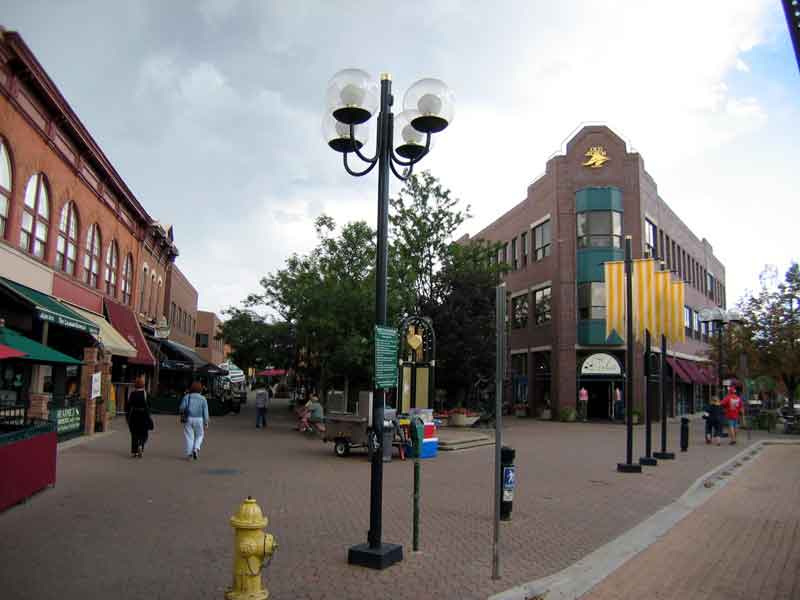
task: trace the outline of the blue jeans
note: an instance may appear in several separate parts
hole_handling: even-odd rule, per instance
[[[266,425],[266,407],[256,407],[257,414],[256,427],[258,428]]]

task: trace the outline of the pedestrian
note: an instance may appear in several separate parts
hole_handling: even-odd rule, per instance
[[[256,413],[256,428],[266,427],[266,417],[268,398],[268,387],[263,384],[256,384],[256,391],[255,401]]]
[[[706,419],[705,430],[705,437],[707,445],[713,443],[719,446],[720,442],[721,429],[722,425],[723,413],[719,398],[714,396],[707,407],[706,415],[703,417]]]
[[[145,378],[141,374],[136,380],[134,386],[134,390],[128,397],[126,408],[126,419],[131,436],[131,456],[141,458],[147,441],[149,431],[153,429],[153,421],[150,413],[150,409],[145,388]]]
[[[722,401],[721,405],[725,412],[725,416],[728,422],[729,428],[729,434],[731,438],[730,445],[736,445],[736,436],[738,421],[743,408],[743,404],[741,398],[737,395],[736,387],[732,385],[728,388],[729,392]]]
[[[207,399],[201,394],[203,387],[199,381],[194,381],[191,385],[189,393],[184,396],[179,407],[179,420],[184,426],[185,450],[186,458],[197,460],[204,438],[204,431],[209,425],[209,416]]]

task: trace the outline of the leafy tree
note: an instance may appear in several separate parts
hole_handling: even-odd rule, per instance
[[[228,317],[221,325],[217,338],[231,345],[233,362],[245,371],[250,368],[261,369],[270,366],[285,368],[291,367],[295,356],[294,343],[294,333],[290,324],[286,322],[272,322],[252,311],[235,308],[229,308],[222,313]]]

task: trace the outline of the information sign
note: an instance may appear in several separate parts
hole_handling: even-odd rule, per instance
[[[374,330],[375,340],[375,387],[379,389],[388,389],[397,387],[398,375],[398,360],[399,338],[398,332],[394,329],[390,327],[380,326],[376,325]]]

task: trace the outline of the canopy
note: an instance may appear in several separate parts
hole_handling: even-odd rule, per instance
[[[693,383],[698,384],[705,384],[705,379],[702,374],[698,369],[694,362],[689,360],[677,359],[680,365],[692,381]]]
[[[281,376],[286,374],[286,370],[282,369],[276,369],[266,369],[262,371],[256,373],[256,376],[264,377],[275,376]]]
[[[677,378],[686,383],[691,383],[691,379],[680,364],[677,359],[673,357],[667,356],[666,359],[667,362],[673,370]]]
[[[79,314],[97,325],[100,331],[94,337],[113,355],[132,358],[137,357],[137,349],[124,338],[103,316],[77,307],[70,307]]]
[[[99,329],[96,324],[86,319],[53,297],[0,276],[0,286],[10,292],[34,310],[38,319],[94,335],[99,334]]]
[[[219,365],[220,368],[226,370],[228,373],[228,377],[232,383],[239,383],[245,381],[246,378],[244,372],[237,366],[233,362],[228,361]]]
[[[196,371],[210,375],[226,375],[228,371],[206,361],[201,357],[192,349],[182,344],[171,340],[161,339],[160,341],[162,348],[168,353],[179,357],[179,361],[170,361],[169,366],[178,370],[186,369]]]
[[[14,349],[8,346],[0,344],[0,360],[22,357],[26,356],[26,353]]]
[[[136,355],[128,359],[128,364],[136,364],[148,366],[155,366],[155,360],[145,340],[135,316],[128,307],[106,298],[105,305],[110,321],[113,326],[136,350]]]
[[[0,327],[0,347],[7,347],[21,354],[20,359],[38,363],[51,364],[82,365],[82,362],[22,335],[6,327]]]

